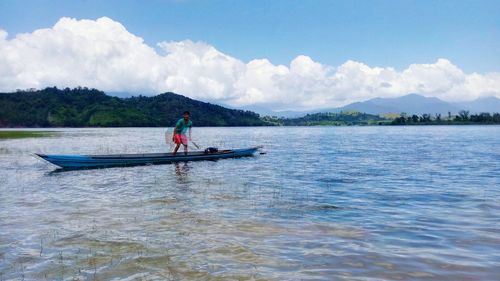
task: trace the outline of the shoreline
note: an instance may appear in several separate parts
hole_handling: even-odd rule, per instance
[[[248,128],[253,127],[257,128],[262,127],[391,127],[414,126],[491,126],[500,125],[500,124],[496,123],[460,123],[418,124],[394,124],[387,123],[383,124],[334,124],[302,125],[274,125],[242,126],[198,126],[195,128]],[[38,133],[43,131],[38,130],[49,130],[42,132],[51,133],[58,133],[55,131],[50,131],[50,129],[78,129],[109,128],[169,128],[174,126],[88,126],[86,127],[0,127],[0,132],[5,132],[10,131],[14,132],[29,129],[31,129]]]

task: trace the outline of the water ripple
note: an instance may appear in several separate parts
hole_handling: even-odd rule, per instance
[[[56,153],[92,153],[159,152],[168,149],[163,143],[163,130],[158,128],[86,129],[61,129],[57,137],[0,141],[0,280],[496,280],[500,274],[500,189],[500,126],[424,127],[209,128],[197,128],[195,137],[202,146],[225,143],[237,148],[264,144],[268,154],[250,158],[151,166],[60,172],[52,172],[54,168],[32,156],[33,152]]]

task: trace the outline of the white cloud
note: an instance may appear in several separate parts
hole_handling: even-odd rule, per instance
[[[79,20],[62,17],[52,28],[36,30],[32,33],[18,34],[14,39],[7,39],[7,32],[0,29],[0,91],[12,91],[18,88],[42,88],[48,86],[69,87],[81,86],[94,87],[105,91],[152,95],[167,91],[172,91],[197,99],[223,102],[235,106],[271,104],[275,109],[300,109],[332,107],[376,97],[393,97],[411,93],[433,96],[452,101],[469,100],[485,96],[500,96],[500,73],[467,74],[444,58],[429,64],[413,64],[401,72],[389,67],[371,67],[363,63],[349,60],[337,67],[322,64],[305,55],[301,55],[292,60],[289,65],[275,65],[266,59],[256,59],[246,63],[238,59],[222,53],[209,44],[187,40],[178,42],[161,42],[157,46],[166,53],[162,54],[144,43],[143,39],[129,32],[118,22],[104,17],[96,20]]]

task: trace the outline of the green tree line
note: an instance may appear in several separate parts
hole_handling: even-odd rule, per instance
[[[470,114],[470,112],[465,110],[461,110],[457,115],[452,115],[449,111],[448,116],[444,117],[440,114],[436,114],[433,116],[429,114],[415,115],[410,116],[403,113],[392,121],[390,125],[457,125],[480,124],[500,124],[500,113],[486,113]]]
[[[284,126],[320,126],[322,125],[335,126],[370,125],[384,124],[391,121],[380,116],[364,113],[356,112],[352,112],[347,112],[333,113],[329,112],[309,114],[298,118],[293,118],[263,117],[266,122]]]
[[[173,126],[185,110],[190,111],[195,126],[255,126],[270,125],[266,121],[262,120],[258,114],[249,111],[229,109],[221,106],[195,100],[170,92],[151,97],[141,96],[126,98],[121,98],[110,96],[99,90],[80,87],[72,89],[68,88],[60,89],[52,87],[41,90],[19,90],[14,93],[0,93],[0,127],[110,127]]]

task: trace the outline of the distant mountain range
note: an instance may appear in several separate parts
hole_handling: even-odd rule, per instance
[[[252,111],[226,108],[218,105],[195,100],[173,93],[165,93],[150,97],[136,96],[121,98],[107,95],[102,91],[87,88],[59,89],[54,87],[41,90],[30,90],[11,93],[0,93],[0,127],[115,127],[172,126],[184,110],[190,110],[196,126],[251,126],[284,125],[363,125],[386,123],[389,119],[378,116],[386,113],[429,114],[441,113],[445,117],[449,111],[454,115],[464,108],[472,114],[484,112],[495,113],[500,112],[500,99],[493,97],[484,98],[469,102],[451,103],[435,98],[412,94],[396,98],[376,98],[361,102],[353,103],[342,107],[305,112],[274,112],[261,107],[252,107],[251,109],[267,116],[277,116],[289,118],[261,117]]]
[[[389,113],[400,113],[404,112],[408,114],[415,114],[419,115],[424,114],[446,114],[449,112],[456,114],[461,110],[467,110],[471,113],[491,112],[500,112],[500,99],[493,97],[480,98],[473,101],[465,102],[459,102],[453,103],[444,101],[438,98],[432,97],[426,97],[416,94],[410,94],[395,98],[375,98],[365,101],[352,103],[342,107],[308,111],[283,111],[281,112],[266,110],[262,108],[253,107],[250,109],[264,115],[275,115],[281,117],[298,117],[313,113],[322,112],[330,112],[355,111],[377,115]]]
[[[473,113],[488,112],[500,112],[500,99],[495,97],[487,97],[483,98],[477,99],[476,100],[468,102],[462,102],[454,103],[452,104],[461,109],[469,110]]]

